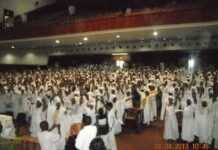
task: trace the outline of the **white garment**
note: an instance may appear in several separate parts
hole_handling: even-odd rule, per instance
[[[154,121],[155,117],[157,117],[157,111],[156,96],[154,95],[150,96],[149,95],[149,100],[147,101],[151,104],[149,104],[150,110],[150,121]]]
[[[92,109],[89,107],[85,107],[85,113],[86,115],[91,117],[92,123],[90,124],[94,125],[96,122],[96,117],[95,110],[93,107]]]
[[[53,119],[53,115],[55,111],[56,108],[54,104],[50,104],[48,105],[47,114],[47,120],[49,124],[49,128],[50,127],[54,124]]]
[[[209,114],[207,106],[206,108],[201,108],[198,116],[199,117],[198,119],[197,128],[199,140],[200,143],[206,143],[210,144],[210,143],[209,139],[210,141],[209,125]]]
[[[38,138],[39,143],[41,148],[41,150],[64,150],[64,139],[60,137],[61,136],[52,132],[46,131],[42,131],[44,132],[39,132],[37,136]]]
[[[169,97],[167,92],[167,88],[165,87],[162,91],[162,101],[161,114],[160,119],[163,120],[164,120],[165,112],[168,100],[168,96]]]
[[[117,119],[115,112],[115,109],[114,108],[108,112],[108,121],[109,127],[112,132],[114,135],[118,134],[122,131],[121,124]]]
[[[82,150],[89,150],[89,147],[92,140],[96,137],[97,133],[97,127],[92,125],[87,125],[89,126],[85,126],[82,130],[81,129],[76,139],[75,145],[77,149]]]
[[[212,134],[213,132],[213,137],[215,140],[215,148],[218,149],[218,108],[217,110],[218,106],[218,100],[215,104],[214,102],[213,116],[214,118],[213,125],[213,129]]]
[[[174,106],[167,106],[166,109],[165,125],[164,128],[164,139],[167,140],[177,140],[179,138],[178,125],[178,124],[175,111],[174,108]]]
[[[70,115],[67,113],[63,113],[61,117],[60,127],[61,129],[61,136],[64,138],[69,136],[70,132],[70,128],[72,124],[72,120]]]
[[[52,120],[53,118],[53,123],[56,124],[60,124],[61,126],[61,136],[64,137],[66,132],[65,129],[62,128],[65,128],[65,122],[62,120],[65,118],[63,118],[65,110],[65,108],[61,106],[59,109],[60,110],[55,110],[55,112],[54,111],[52,118],[53,116]],[[58,129],[57,128],[52,131],[58,134]],[[54,116],[55,114],[56,113],[57,113],[56,116]]]
[[[117,120],[120,124],[120,125],[123,124],[123,116],[125,111],[125,107],[124,104],[125,106],[124,102],[125,103],[123,99],[118,99],[114,105],[114,108],[116,112]]]
[[[143,115],[143,123],[149,125],[150,125],[150,112],[149,101],[148,103],[149,99],[150,98],[146,97],[146,101],[144,106],[143,113],[144,117]]]
[[[182,130],[182,139],[187,142],[192,142],[194,139],[194,127],[193,129],[194,125],[194,111],[192,106],[189,106],[185,107],[185,108],[183,112]]]
[[[105,145],[108,150],[117,150],[117,147],[115,135],[111,132],[107,133],[109,134],[103,135],[101,137],[103,140]]]
[[[31,135],[35,137],[37,134],[37,133],[41,131],[40,128],[40,124],[42,120],[41,115],[42,111],[41,108],[34,108],[31,119],[31,126],[30,131],[31,129]]]

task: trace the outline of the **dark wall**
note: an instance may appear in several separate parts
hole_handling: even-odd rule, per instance
[[[69,55],[67,56],[53,56],[49,57],[49,60],[48,65],[53,66],[58,63],[61,66],[74,66],[80,64],[100,64],[111,61],[111,55]]]
[[[162,62],[163,62],[168,66],[178,66],[182,67],[187,66],[188,59],[192,57],[193,55],[196,59],[196,65],[198,65],[202,67],[207,69],[212,68],[218,68],[218,50],[204,50],[200,51],[197,50],[193,51],[178,51],[146,52],[134,53],[130,54],[130,59],[129,64],[155,65],[159,65],[161,61]],[[48,62],[48,66],[40,66],[42,68],[46,68],[49,66],[55,66],[55,64],[59,63],[59,66],[75,66],[83,64],[94,64],[111,63],[115,64],[115,61],[111,58],[113,58],[112,55],[69,55],[67,56],[50,56]],[[39,66],[34,65],[0,65],[0,71],[2,71],[10,69],[35,69]]]

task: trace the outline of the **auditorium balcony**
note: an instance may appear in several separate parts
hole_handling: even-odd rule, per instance
[[[67,15],[67,12],[61,11],[54,13],[51,15],[42,17],[35,20],[31,20],[24,23],[14,23],[14,27],[8,28],[10,29],[0,31],[0,40],[7,40],[37,37],[44,37],[56,35],[72,34],[77,33],[111,30],[144,27],[162,25],[180,24],[195,23],[212,22],[218,20],[218,10],[216,5],[210,4],[201,4],[197,5],[193,4],[187,4],[179,5],[173,4],[175,5],[166,5],[163,7],[157,7],[138,9],[134,9],[127,11],[117,11],[105,13],[92,13],[84,15]]]

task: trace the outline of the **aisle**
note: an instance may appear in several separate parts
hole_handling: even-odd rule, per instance
[[[156,121],[151,127],[147,127],[140,133],[133,133],[135,132],[129,133],[124,133],[118,136],[117,135],[118,150],[154,150],[158,145],[156,144],[162,144],[166,142],[163,139],[163,122],[159,121]]]

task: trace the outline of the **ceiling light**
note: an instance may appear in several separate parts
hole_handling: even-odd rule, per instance
[[[189,69],[193,69],[195,65],[195,61],[194,58],[192,58],[188,60],[188,67]]]
[[[153,34],[154,36],[158,36],[158,32],[156,31],[154,31]]]
[[[60,40],[56,40],[55,43],[58,44],[60,43]]]
[[[88,41],[88,37],[84,37],[83,39],[84,41]]]
[[[10,47],[13,49],[16,47],[13,45]]]
[[[120,35],[116,35],[116,38],[120,38]]]
[[[129,54],[127,53],[112,53],[113,56],[127,56]]]

